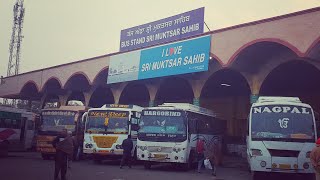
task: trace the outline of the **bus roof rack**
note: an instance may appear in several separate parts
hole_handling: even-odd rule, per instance
[[[140,108],[138,109],[142,108],[144,108],[137,105],[130,104],[126,105],[128,104],[106,104],[101,107],[102,108],[124,108],[133,109]]]
[[[212,111],[208,109],[202,107],[187,103],[164,103],[161,105],[158,106],[161,107],[173,107],[182,109],[186,110],[190,110],[192,111],[197,110],[205,114],[209,114],[213,116],[217,115]]]
[[[274,96],[262,96],[260,97],[259,97],[256,103],[272,102],[288,102],[301,103],[301,99],[300,101],[299,97],[282,97],[278,96],[280,97]]]

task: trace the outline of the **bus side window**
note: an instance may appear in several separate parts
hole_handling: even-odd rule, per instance
[[[32,120],[28,120],[27,129],[28,130],[34,130],[34,122]]]
[[[22,117],[20,122],[22,122],[18,124],[21,124],[20,129],[21,127],[20,139],[21,143],[24,139],[25,137],[25,132],[26,128],[27,118],[26,117]]]
[[[0,118],[0,128],[6,128],[5,119],[4,118]]]
[[[194,113],[188,112],[188,126],[189,134],[196,134],[197,132],[197,128],[196,124],[197,120]]]
[[[12,123],[11,119],[4,119],[4,127],[7,128],[14,128],[12,127]]]

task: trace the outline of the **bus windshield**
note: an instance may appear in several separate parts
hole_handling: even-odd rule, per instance
[[[268,105],[266,106],[261,106],[253,107],[251,111],[251,132],[252,140],[263,140],[278,141],[301,142],[313,142],[315,138],[314,127],[313,114],[311,108],[301,107],[302,106],[282,105]]]
[[[141,117],[140,122],[140,127],[138,136],[139,140],[146,141],[169,142],[180,142],[185,141],[187,137],[186,134],[186,119],[185,112],[181,111],[169,110],[144,110]]]
[[[75,118],[76,112],[72,111],[65,111],[52,110],[48,111],[43,111],[41,115],[42,115],[42,121],[41,130],[44,131],[60,131],[63,129],[67,129],[71,131],[75,131]]]
[[[128,111],[121,111],[107,110],[101,111],[90,111],[88,117],[86,128],[86,132],[103,133],[125,134],[128,133],[128,129],[129,113]]]

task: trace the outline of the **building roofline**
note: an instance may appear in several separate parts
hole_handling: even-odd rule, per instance
[[[288,18],[291,17],[297,16],[314,12],[320,11],[320,6],[318,7],[317,7],[309,9],[298,11],[291,13],[286,14],[272,17],[263,19],[250,22],[246,23],[244,23],[228,27],[215,30],[211,31],[213,33],[217,33],[229,30],[240,28],[248,26],[250,26],[264,23],[269,22],[275,21]]]
[[[286,14],[273,17],[250,22],[236,25],[228,27],[210,31],[197,35],[190,37],[177,40],[158,44],[141,48],[128,51],[110,53],[108,54],[97,56],[76,61],[74,61],[67,63],[49,67],[26,72],[16,75],[13,76],[3,77],[3,79],[9,78],[11,77],[23,75],[36,72],[40,72],[46,70],[78,63],[84,62],[92,60],[99,58],[107,57],[119,54],[126,53],[133,51],[139,50],[161,45],[170,43],[184,40],[202,36],[214,34],[230,30],[251,26],[268,22],[270,22],[287,18],[297,16],[314,12],[320,11],[320,7],[314,7],[316,8],[312,8],[304,10]]]

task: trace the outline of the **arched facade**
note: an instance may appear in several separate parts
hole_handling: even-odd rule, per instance
[[[188,81],[186,79],[178,77],[167,77],[161,82],[156,94],[155,102],[156,106],[158,104],[174,102],[187,103],[193,103],[194,95],[192,87]]]
[[[144,84],[136,82],[129,82],[123,90],[119,99],[119,104],[133,104],[138,105],[144,107],[148,107],[149,105],[150,97],[148,89]]]

